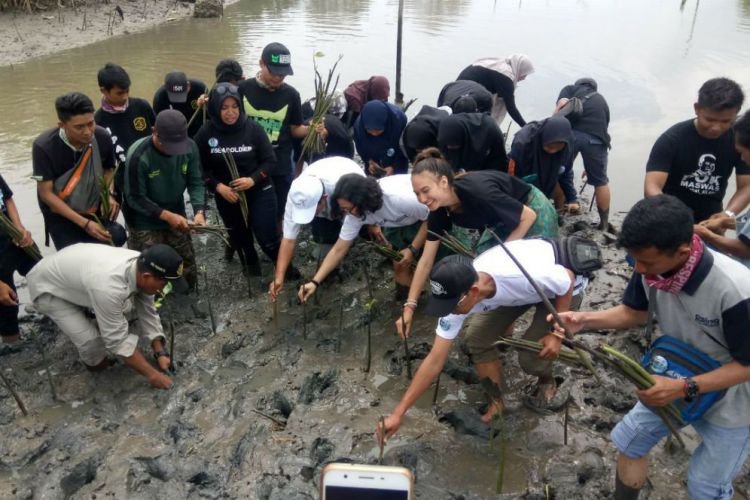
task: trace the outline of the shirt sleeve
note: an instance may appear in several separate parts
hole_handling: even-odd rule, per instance
[[[291,99],[289,111],[289,119],[288,123],[292,126],[298,126],[304,124],[301,108],[301,99],[299,94],[296,90],[292,89],[293,98]]]
[[[134,297],[134,301],[138,324],[141,334],[153,340],[160,336],[165,337],[161,321],[157,311],[154,305],[154,297],[143,293],[137,293]]]
[[[438,235],[442,236],[446,232],[452,231],[452,223],[445,209],[441,208],[434,212],[430,212],[428,219],[428,231],[436,234],[428,233],[427,240],[430,241],[439,241]]]
[[[106,350],[111,353],[123,357],[128,357],[132,356],[137,346],[138,336],[129,333],[128,322],[123,312],[129,295],[123,290],[89,288],[89,296],[96,319],[99,331]]]
[[[499,74],[497,89],[498,91],[498,96],[502,98],[506,107],[508,113],[515,122],[521,127],[525,126],[526,123],[516,106],[514,93],[515,89],[513,82],[511,79],[504,75]]]
[[[358,235],[360,230],[364,224],[364,221],[360,218],[352,216],[347,214],[345,217],[339,233],[339,239],[346,241],[351,241],[355,239]]]
[[[9,186],[3,178],[1,174],[0,177],[0,191],[5,199],[9,199],[13,197],[13,193]]]
[[[634,272],[631,277],[625,290],[623,298],[623,304],[633,309],[641,311],[647,311],[649,302],[647,293],[643,285],[643,280],[641,274]]]
[[[137,149],[131,148],[131,154],[126,161],[125,170],[125,191],[128,206],[133,209],[151,218],[158,219],[162,212],[162,208],[148,197],[146,188],[147,184],[146,174],[141,167],[141,155],[146,153],[141,151],[139,146]]]
[[[116,162],[115,163],[114,144],[111,134],[107,130],[102,127],[97,127],[95,130],[95,141],[96,139],[101,159],[103,170],[111,170],[115,168]]]
[[[750,324],[750,299],[745,299],[723,311],[722,316],[723,335],[727,341],[730,353],[733,359],[746,366],[750,365],[750,336],[747,331],[747,325]]]
[[[557,102],[558,101],[563,98],[565,98],[569,99],[574,96],[574,86],[570,85],[566,85],[568,86],[563,87],[560,92],[557,98]]]
[[[191,204],[194,210],[204,210],[206,205],[205,198],[205,186],[203,182],[201,165],[200,164],[200,158],[197,146],[192,140],[191,151],[188,159],[187,186]]]
[[[198,150],[203,176],[203,180],[206,186],[211,192],[215,192],[216,188],[219,183],[218,179],[215,177],[213,165],[211,158],[210,149],[207,143],[206,125],[205,124],[193,138]]]
[[[490,214],[490,224],[495,225],[501,223],[509,232],[514,230],[519,225],[524,205],[495,186],[488,194],[487,201],[483,200],[481,204],[477,209],[485,208]]]
[[[41,181],[47,181],[54,180],[54,176],[51,167],[52,163],[46,151],[35,141],[32,147],[32,167],[34,176],[41,177]]]
[[[253,121],[253,144],[255,145],[257,153],[257,160],[259,167],[251,176],[255,183],[257,184],[266,179],[269,175],[270,170],[276,165],[276,157],[269,139],[262,127]]]
[[[538,276],[534,276],[535,280],[541,287],[546,296],[550,298],[561,296],[566,294],[573,283],[567,270],[562,266],[555,264],[549,268],[545,268]]]
[[[291,214],[292,212],[292,204],[291,200],[289,196],[287,196],[284,213],[283,220],[283,239],[296,240],[301,228],[301,225],[293,222]]]
[[[651,150],[646,167],[647,172],[657,171],[669,173],[676,154],[676,145],[674,140],[667,133],[663,133],[657,140]]]
[[[439,319],[435,332],[437,336],[447,340],[454,340],[460,332],[462,326],[468,315],[462,315],[450,314]]]

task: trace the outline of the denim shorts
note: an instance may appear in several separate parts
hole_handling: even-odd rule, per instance
[[[688,492],[692,500],[704,500],[713,499],[730,500],[733,494],[732,482],[742,467],[750,452],[750,426],[731,428],[720,427],[701,419],[690,424],[700,436],[702,441],[691,456],[688,472]],[[611,437],[618,451],[629,458],[639,458],[645,456],[660,440],[668,435],[669,431],[658,416],[639,401],[634,408],[618,423],[611,433]]]

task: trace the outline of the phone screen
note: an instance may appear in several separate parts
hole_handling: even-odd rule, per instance
[[[326,500],[350,500],[354,498],[358,500],[408,500],[408,492],[401,490],[391,490],[367,488],[358,488],[342,486],[326,486],[325,491],[325,496]]]

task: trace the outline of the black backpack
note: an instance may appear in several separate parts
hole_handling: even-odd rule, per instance
[[[567,118],[570,122],[577,120],[582,116],[584,103],[590,98],[598,92],[593,92],[581,97],[571,97],[559,110],[554,113],[555,116],[561,116]]]
[[[602,255],[598,244],[594,241],[576,236],[575,235],[556,239],[548,239],[552,243],[555,254],[556,263],[572,271],[578,275],[587,275],[603,267]]]

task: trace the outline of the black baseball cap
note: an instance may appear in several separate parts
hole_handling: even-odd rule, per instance
[[[170,280],[177,280],[182,277],[183,267],[183,258],[171,247],[164,244],[157,244],[148,248],[141,253],[139,260],[144,266],[148,272],[159,278]]]
[[[161,111],[157,116],[155,123],[155,128],[162,148],[167,155],[178,155],[187,154],[191,149],[191,144],[188,135],[187,121],[185,117],[181,112],[171,109]]]
[[[280,43],[275,42],[267,45],[263,50],[261,59],[272,73],[276,75],[283,76],[293,75],[294,73],[291,64],[291,55],[287,47]]]
[[[168,73],[165,77],[164,85],[168,95],[169,101],[173,103],[184,103],[187,101],[189,88],[188,83],[188,78],[184,72],[176,71]]]
[[[425,311],[428,315],[440,317],[450,314],[456,307],[461,298],[477,280],[477,274],[473,266],[473,261],[468,257],[461,255],[452,255],[442,259],[434,266],[430,276],[430,283],[431,293]]]

